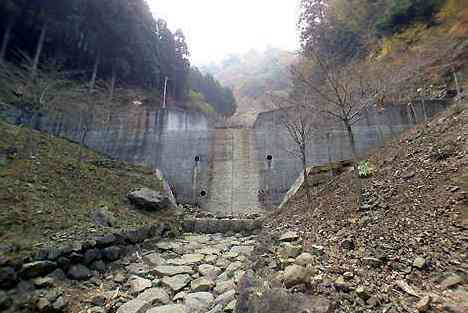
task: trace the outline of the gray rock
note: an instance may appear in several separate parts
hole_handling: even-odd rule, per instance
[[[424,268],[426,264],[426,260],[425,259],[421,257],[417,257],[413,262],[413,267],[420,269],[423,269]]]
[[[317,259],[317,257],[309,253],[303,253],[297,257],[295,261],[295,264],[302,266],[310,265],[315,263]]]
[[[101,260],[96,260],[98,261],[94,261],[90,266],[91,269],[99,272],[102,273],[106,271],[106,267],[105,263]]]
[[[8,309],[12,304],[13,302],[11,298],[9,297],[7,293],[1,290],[0,291],[0,311]]]
[[[211,290],[215,284],[214,283],[213,281],[204,277],[202,277],[197,279],[196,279],[191,282],[191,288],[193,292],[202,292]]]
[[[44,276],[56,269],[57,265],[55,262],[49,261],[38,261],[29,263],[23,265],[20,273],[22,277],[29,278],[34,278],[40,276]]]
[[[132,300],[127,302],[118,308],[117,313],[143,313],[151,307],[147,302],[138,299],[134,299]]]
[[[214,288],[214,292],[217,294],[222,294],[230,290],[234,290],[236,287],[236,286],[233,280],[228,280],[226,281],[220,281],[216,283],[216,287]]]
[[[99,250],[97,249],[88,249],[84,254],[83,259],[85,264],[88,265],[92,263],[93,261],[98,260],[101,258],[101,254]]]
[[[201,275],[206,277],[212,280],[215,280],[222,271],[219,267],[208,264],[203,264],[198,267],[198,271]]]
[[[178,275],[170,277],[165,276],[167,277],[162,278],[161,282],[163,286],[165,286],[169,288],[175,292],[179,291],[185,287],[190,283],[191,279],[190,275],[184,274],[182,275]]]
[[[292,231],[288,231],[280,236],[279,241],[288,242],[294,241],[299,239],[299,236],[297,232]]]
[[[53,308],[55,312],[60,312],[64,311],[67,306],[67,303],[64,297],[62,296],[61,296],[55,300],[52,305],[52,309]]]
[[[227,267],[226,272],[226,273],[231,274],[242,268],[243,268],[244,264],[240,262],[233,262]]]
[[[146,313],[196,313],[192,311],[191,312],[187,306],[179,304],[168,304],[170,305],[166,305],[158,307],[153,308],[147,311]]]
[[[152,269],[148,264],[144,263],[130,263],[126,268],[128,272],[132,274],[141,275],[149,273],[153,270]]]
[[[166,263],[165,259],[158,253],[150,253],[152,254],[145,255],[143,258],[144,261],[149,264],[153,266],[156,266],[165,265]]]
[[[152,287],[152,283],[150,280],[135,276],[131,278],[129,282],[130,288],[130,293],[135,294],[137,294],[147,289]]]
[[[218,296],[214,301],[216,305],[222,305],[223,307],[227,304],[233,300],[234,300],[236,292],[234,291],[236,290],[230,290]]]
[[[74,280],[85,280],[89,279],[92,275],[91,271],[85,266],[80,264],[76,264],[76,265],[71,266],[67,273],[68,277],[69,277]]]
[[[166,291],[164,289],[160,288],[151,288],[146,290],[137,297],[137,299],[147,302],[153,305],[160,304],[166,304],[170,303],[170,298]]]
[[[15,269],[11,267],[3,267],[5,268],[0,268],[0,289],[9,289],[15,286],[17,283],[18,278]]]
[[[463,281],[462,277],[456,274],[452,274],[450,275],[442,281],[440,285],[442,289],[446,289],[454,287],[463,282]]]
[[[284,273],[283,280],[284,278],[284,283],[287,288],[289,288],[302,283],[306,283],[307,276],[307,271],[305,267],[297,265],[291,265],[287,267],[286,266]]]
[[[54,279],[50,277],[40,277],[33,279],[33,284],[34,284],[36,288],[44,288],[53,287],[54,285]]]
[[[117,241],[117,239],[114,235],[110,234],[108,235],[102,236],[95,238],[96,244],[96,246],[100,248],[109,246],[113,244]]]
[[[152,190],[148,188],[143,187],[130,192],[127,196],[131,203],[135,205],[137,208],[151,211],[171,208],[175,209],[177,208],[171,200],[170,195],[166,194],[165,192]]]
[[[192,268],[188,266],[169,266],[163,265],[165,266],[159,266],[155,267],[153,271],[157,274],[161,276],[172,276],[182,274],[193,274],[194,272]]]
[[[300,245],[295,245],[288,243],[283,243],[278,249],[278,255],[283,259],[294,258],[298,256],[302,253],[303,247]]]
[[[94,223],[101,226],[110,227],[114,226],[116,224],[116,220],[114,216],[109,210],[107,207],[99,207],[101,208],[93,209],[91,211],[91,216]]]
[[[353,240],[348,238],[349,239],[344,239],[340,244],[341,248],[347,250],[354,250],[355,248],[355,244]]]
[[[112,247],[108,247],[102,250],[102,256],[107,260],[111,262],[114,261],[118,260],[121,254],[121,248],[120,248],[116,246],[110,246]]]
[[[190,312],[202,312],[207,310],[211,306],[214,301],[214,297],[211,293],[207,292],[199,292],[195,293],[187,294],[184,299],[185,303],[185,305],[189,308]]]
[[[429,295],[426,295],[423,297],[417,302],[415,307],[418,312],[426,312],[430,307],[432,299],[431,298]]]

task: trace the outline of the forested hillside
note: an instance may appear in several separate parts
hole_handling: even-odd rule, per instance
[[[58,73],[62,80],[77,82],[92,90],[104,87],[112,98],[118,89],[135,89],[147,91],[153,103],[162,98],[166,86],[166,97],[176,103],[190,103],[188,78],[190,69],[190,54],[183,31],[179,30],[172,32],[165,20],[154,18],[145,0],[105,0],[101,1],[85,0],[60,1],[56,0],[35,1],[17,0],[5,0],[0,3],[0,35],[1,40],[0,61],[3,65],[3,76],[9,83],[18,73],[12,75],[10,65],[16,65],[29,72],[31,77],[41,78],[40,72],[45,75]],[[209,103],[216,109],[219,103]],[[230,106],[235,107],[231,101]]]
[[[203,71],[210,73],[224,85],[232,88],[238,104],[237,114],[230,120],[235,125],[252,125],[256,117],[257,113],[273,109],[271,98],[271,94],[287,94],[291,84],[290,74],[288,67],[295,61],[297,57],[294,52],[285,51],[279,49],[271,48],[263,52],[258,52],[253,50],[243,55],[231,55],[219,64],[214,64],[204,67]]]

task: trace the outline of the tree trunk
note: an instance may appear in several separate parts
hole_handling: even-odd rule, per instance
[[[460,95],[462,92],[460,88],[458,77],[456,71],[453,71],[453,75],[456,89],[457,95],[457,96],[461,96]]]
[[[34,77],[36,76],[40,58],[43,49],[43,45],[44,43],[47,30],[47,25],[45,22],[42,27],[38,43],[37,43],[35,55],[32,66],[31,72],[31,76]]]
[[[303,170],[304,180],[304,190],[305,188],[308,204],[310,204],[312,199],[311,198],[310,190],[309,185],[307,169],[307,165],[306,152],[305,146],[302,146],[301,149],[301,158]]]
[[[357,153],[355,139],[354,134],[352,130],[352,126],[348,122],[344,122],[347,133],[347,136],[350,144],[352,155],[354,165],[354,169],[356,180],[356,185],[358,192],[358,196],[357,203],[359,207],[361,203],[361,194],[362,186],[361,181],[359,175],[359,159]]]
[[[117,75],[116,71],[115,66],[113,66],[112,71],[111,85],[109,97],[109,101],[112,101],[114,94],[116,79],[116,75]]]
[[[96,56],[94,64],[93,69],[91,80],[89,86],[90,91],[94,91],[93,90],[95,86],[97,75],[98,70],[100,62],[100,54],[99,52]]]
[[[8,23],[3,37],[2,44],[0,50],[0,64],[2,64],[4,62],[9,42],[11,38],[11,34],[13,27],[14,23],[14,19],[12,18],[11,18]]]

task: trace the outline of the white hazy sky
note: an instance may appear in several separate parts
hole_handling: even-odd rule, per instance
[[[170,29],[174,31],[180,27],[186,35],[190,50],[192,63],[196,65],[201,65],[219,61],[224,57],[232,53],[244,53],[251,49],[262,50],[269,46],[291,50],[297,49],[298,41],[296,27],[299,0],[147,0],[156,18],[163,18],[167,20]]]

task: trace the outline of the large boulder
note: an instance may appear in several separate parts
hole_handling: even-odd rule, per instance
[[[152,190],[148,188],[143,187],[130,192],[127,196],[130,201],[135,207],[139,209],[150,210],[150,211],[170,208],[175,209],[177,208],[177,204],[176,204],[174,199],[171,199],[171,195],[163,191],[158,191]]]

